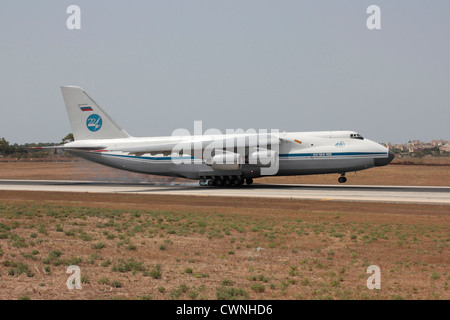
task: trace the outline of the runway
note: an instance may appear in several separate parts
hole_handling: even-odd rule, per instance
[[[256,185],[240,187],[199,187],[197,183],[168,184],[140,183],[95,182],[89,181],[60,181],[0,180],[0,191],[29,191],[54,192],[101,193],[142,194],[203,196],[226,197],[301,199],[324,201],[353,201],[395,203],[432,204],[450,204],[450,187],[421,187],[399,186],[373,186],[351,185],[309,185],[303,184],[297,185],[275,184]]]

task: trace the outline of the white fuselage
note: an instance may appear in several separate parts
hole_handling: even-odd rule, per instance
[[[264,175],[262,168],[248,163],[243,163],[232,170],[218,170],[211,166],[205,159],[189,162],[195,158],[194,154],[165,152],[147,152],[140,153],[124,151],[132,149],[145,150],[157,145],[178,143],[194,140],[198,137],[189,136],[183,137],[169,136],[165,137],[107,139],[81,140],[66,144],[63,148],[75,155],[98,163],[119,169],[148,174],[179,177],[191,179],[201,179],[209,177],[237,176],[245,178],[256,178]],[[296,175],[338,173],[342,174],[349,172],[367,169],[377,166],[387,165],[394,158],[393,153],[383,146],[368,139],[364,139],[355,132],[351,131],[324,131],[320,132],[302,132],[280,133],[277,148],[277,170],[270,175]],[[219,140],[232,138],[240,135],[218,135],[216,136],[199,136],[198,140]],[[180,160],[188,160],[180,164]]]

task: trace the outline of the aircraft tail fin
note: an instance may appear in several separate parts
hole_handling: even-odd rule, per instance
[[[111,119],[109,115],[103,111],[97,103],[81,88],[72,86],[61,87],[62,93],[75,140],[104,139],[129,138],[130,136],[127,132]]]

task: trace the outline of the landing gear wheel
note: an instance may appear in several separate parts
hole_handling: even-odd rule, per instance
[[[246,180],[247,185],[252,185],[254,181],[252,180],[254,179],[249,178],[247,179]]]
[[[225,186],[229,186],[231,183],[230,179],[228,177],[224,177],[223,180],[223,185]]]
[[[233,176],[233,177],[230,178],[230,182],[231,186],[237,186],[238,182],[238,179],[237,178]]]
[[[345,177],[340,177],[338,180],[339,183],[346,183],[347,182],[347,178]]]

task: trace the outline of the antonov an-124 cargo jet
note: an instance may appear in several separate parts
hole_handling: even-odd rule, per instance
[[[259,132],[247,130],[233,133],[206,135],[202,134],[139,138],[132,137],[122,128],[81,88],[72,86],[62,87],[62,92],[75,141],[56,147],[81,158],[118,169],[147,174],[185,178],[199,181],[201,186],[238,186],[253,183],[253,179],[263,176],[278,176],[328,174],[339,174],[339,182],[344,184],[347,180],[344,174],[389,164],[394,158],[394,153],[383,146],[365,138],[353,131],[291,132]]]

